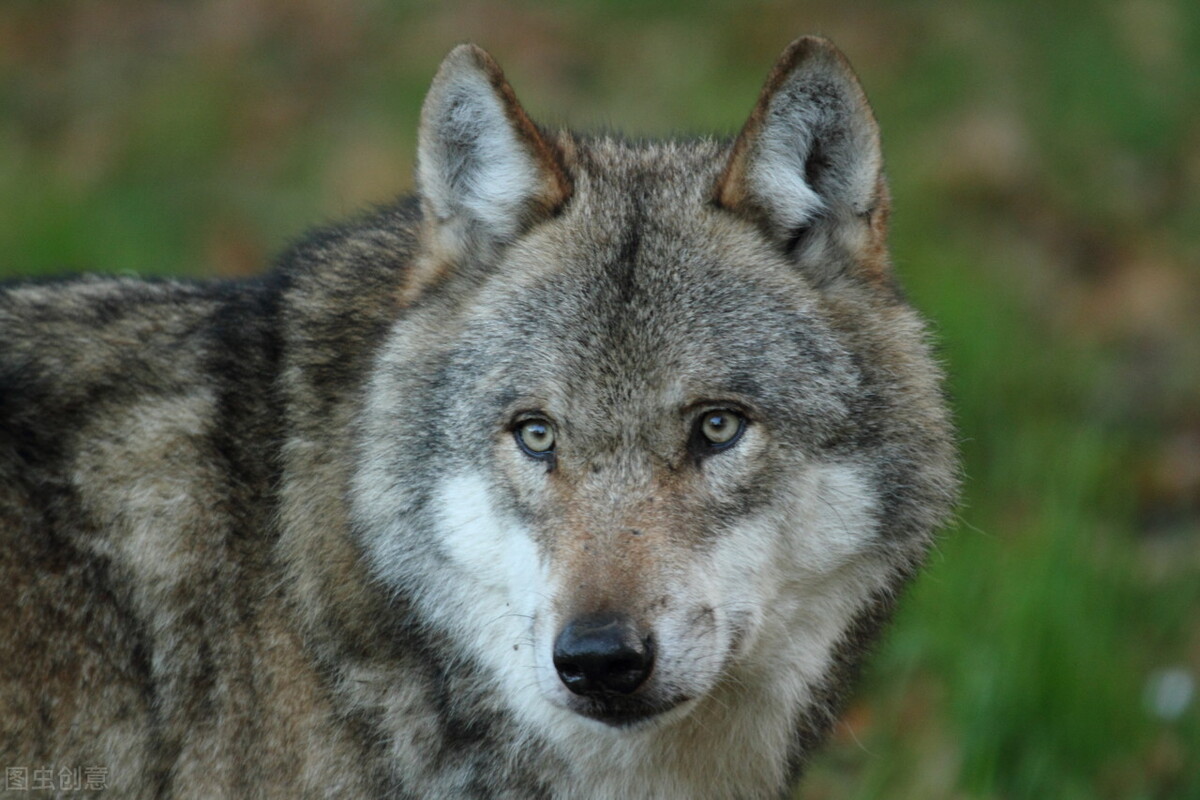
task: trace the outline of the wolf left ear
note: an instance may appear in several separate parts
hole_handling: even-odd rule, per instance
[[[453,263],[470,254],[485,255],[491,249],[512,241],[534,223],[553,214],[571,195],[571,183],[560,152],[534,125],[516,99],[498,64],[482,48],[466,43],[455,48],[444,60],[436,75],[422,109],[417,158],[417,183],[427,227],[432,226],[439,258]]]
[[[837,243],[873,271],[886,271],[886,220],[890,201],[883,173],[878,127],[860,84],[847,60],[831,42],[818,37],[801,37],[786,48],[767,79],[756,106],[733,145],[730,157],[718,180],[715,193],[716,204],[760,222],[782,242],[797,250],[802,261],[809,246]],[[830,255],[822,248],[813,256]]]

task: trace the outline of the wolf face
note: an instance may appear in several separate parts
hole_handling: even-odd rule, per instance
[[[801,39],[783,53],[748,123],[732,146],[709,140],[649,145],[542,132],[528,120],[494,62],[478,48],[460,46],[442,65],[423,111],[418,171],[424,215],[423,254],[402,292],[405,313],[388,332],[361,417],[354,511],[358,535],[377,581],[409,597],[494,675],[507,705],[534,733],[552,738],[628,737],[709,724],[733,703],[781,719],[783,732],[824,701],[846,650],[918,562],[953,490],[953,459],[935,368],[925,352],[922,329],[892,284],[884,240],[888,205],[876,126],[855,78],[837,51],[821,40]]]

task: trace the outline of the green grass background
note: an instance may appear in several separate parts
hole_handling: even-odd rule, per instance
[[[1200,702],[1162,708],[1164,687],[1200,679],[1200,3],[1186,0],[1103,2],[690,2],[448,3],[292,0],[198,0],[191,2],[8,0],[0,4],[0,277],[68,271],[235,276],[261,271],[280,247],[308,227],[409,189],[419,102],[442,55],[457,41],[475,40],[497,56],[533,116],[543,122],[655,135],[737,130],[777,52],[798,33],[824,33],[854,61],[880,118],[895,199],[894,258],[914,301],[932,319],[947,367],[965,454],[965,503],[903,607],[835,736],[799,792],[811,798],[1200,798]]]

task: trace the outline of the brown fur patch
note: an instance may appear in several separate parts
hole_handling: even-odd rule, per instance
[[[577,475],[557,473],[551,483],[555,505],[561,509],[563,522],[553,537],[553,571],[559,585],[567,588],[559,595],[559,620],[566,620],[585,613],[616,611],[626,613],[642,623],[657,597],[663,577],[687,557],[688,528],[697,523],[687,520],[682,499],[685,488],[678,474],[659,469],[643,489],[607,484],[603,475],[589,474],[582,468]]]

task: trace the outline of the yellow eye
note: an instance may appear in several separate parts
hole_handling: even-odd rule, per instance
[[[520,424],[516,431],[516,436],[518,443],[525,452],[534,457],[545,457],[553,452],[555,441],[554,429],[548,421],[540,419],[529,419]]]
[[[744,419],[741,415],[725,410],[709,411],[700,418],[699,431],[706,442],[711,446],[719,448],[732,445],[740,435],[744,427]]]

